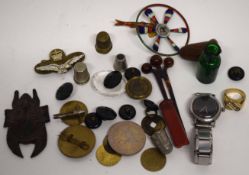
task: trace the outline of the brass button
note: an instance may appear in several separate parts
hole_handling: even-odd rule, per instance
[[[60,151],[66,156],[73,158],[77,158],[85,156],[91,152],[95,145],[96,140],[95,137],[94,133],[91,130],[84,126],[80,125],[76,126],[73,126],[69,127],[62,131],[59,137],[58,142],[58,146]]]
[[[75,115],[70,117],[66,117],[62,118],[62,121],[66,124],[70,126],[74,126],[79,125],[83,122],[84,122],[85,116],[86,116],[88,112],[87,108],[85,104],[79,101],[69,101],[62,106],[60,110],[60,114],[73,113],[77,111],[83,111],[85,112],[78,115]]]
[[[113,153],[115,154],[112,154],[106,151],[103,145],[99,146],[99,147],[96,152],[96,157],[99,163],[105,166],[112,166],[118,163],[121,159],[121,155],[117,154]]]
[[[128,96],[134,99],[144,99],[146,98],[151,94],[152,90],[152,85],[150,81],[144,77],[134,77],[128,81],[126,85],[126,92]]]

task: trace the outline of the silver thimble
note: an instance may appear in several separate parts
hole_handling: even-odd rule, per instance
[[[165,129],[162,129],[158,131],[153,134],[152,133],[151,139],[153,144],[159,149],[161,153],[166,154],[170,153],[171,151],[172,153],[173,147],[173,146]]]
[[[79,62],[75,64],[74,67],[74,81],[78,84],[84,84],[88,82],[90,78],[89,72],[88,72],[86,64],[82,62]]]
[[[118,54],[115,59],[113,67],[114,67],[114,70],[119,71],[125,71],[126,68],[127,70],[127,64],[126,59],[124,54]]]

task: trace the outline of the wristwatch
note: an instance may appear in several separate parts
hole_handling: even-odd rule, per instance
[[[193,116],[194,120],[195,128],[195,139],[194,158],[194,162],[197,164],[204,165],[208,165],[212,163],[213,141],[212,133],[212,129],[215,125],[215,121],[217,120],[220,115],[220,114],[223,109],[214,94],[206,93],[195,93],[192,98],[190,105],[190,111]]]

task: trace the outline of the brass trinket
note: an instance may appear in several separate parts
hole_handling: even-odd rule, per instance
[[[109,52],[112,48],[112,43],[110,37],[108,33],[104,31],[102,31],[98,33],[96,39],[96,43],[95,47],[97,52],[103,54],[105,54]]]
[[[76,126],[71,126],[62,131],[62,132],[59,137],[58,142],[58,146],[60,151],[65,155],[72,158],[77,158],[85,156],[91,152],[95,145],[96,140],[95,137],[94,133],[91,130],[84,126],[80,125]]]
[[[66,124],[70,126],[74,126],[79,125],[83,122],[84,122],[84,119],[88,112],[87,108],[85,104],[79,101],[69,101],[62,106],[60,110],[60,115],[67,114],[66,117],[61,117],[62,121]],[[83,111],[85,112],[82,112]]]
[[[61,73],[65,73],[70,69],[74,66],[73,65],[84,60],[85,58],[85,54],[81,52],[75,52],[68,55],[65,55],[64,51],[60,49],[55,49],[51,51],[49,55],[49,59],[47,60],[43,60],[35,66],[34,71],[40,74],[46,74],[54,72]]]
[[[161,153],[157,148],[150,148],[146,150],[142,153],[140,160],[142,165],[146,170],[153,171],[158,171],[162,169],[165,166],[166,162],[166,156]]]
[[[224,102],[224,107],[229,110],[233,110],[237,111],[241,110],[246,99],[246,95],[245,92],[239,89],[233,88],[229,88],[231,89],[226,89],[224,92],[223,100]]]
[[[126,92],[128,96],[134,99],[144,99],[148,97],[151,94],[152,90],[152,85],[150,81],[147,78],[143,77],[134,77],[128,81],[126,85]]]
[[[142,123],[141,121],[141,125],[146,134],[148,134],[150,136],[154,134],[156,132],[165,128],[165,123],[162,117],[159,116],[155,114],[150,114],[152,115],[149,115],[143,118]],[[154,126],[151,125],[155,124],[154,125]]]
[[[96,152],[96,157],[99,163],[105,166],[112,166],[118,163],[121,159],[121,155],[117,154],[112,154],[106,151],[103,145],[99,146],[99,147]]]

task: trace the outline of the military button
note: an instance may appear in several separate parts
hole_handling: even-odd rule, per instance
[[[120,84],[120,83],[122,79],[122,74],[118,71],[113,71],[111,72],[105,77],[104,82],[104,86],[109,89],[111,89],[115,87],[119,84]]]
[[[84,120],[88,112],[87,108],[85,104],[79,101],[69,101],[62,106],[60,110],[60,114],[75,113],[76,113],[76,115],[69,117],[63,117],[62,120],[64,123],[70,126],[80,125]],[[84,111],[84,113],[77,114],[77,111]]]
[[[141,123],[141,125],[144,130],[144,132],[150,136],[154,134],[156,132],[160,130],[165,128],[165,124],[163,118],[157,115],[149,115],[145,117],[144,117]]]
[[[119,115],[122,119],[127,120],[129,120],[135,117],[136,113],[136,111],[134,107],[130,105],[126,104],[128,105],[124,105],[120,107],[119,111]]]
[[[166,156],[160,152],[157,148],[150,148],[146,150],[142,153],[140,160],[142,165],[146,170],[153,171],[158,171],[162,169],[165,166],[166,162]]]
[[[145,144],[146,138],[145,134],[142,128],[137,124],[133,122],[129,121],[122,121],[112,125],[108,132],[108,142],[113,150],[118,153],[122,155],[133,155],[141,151]]]
[[[134,77],[128,81],[126,85],[126,92],[128,96],[134,99],[144,99],[148,97],[151,93],[152,89],[152,86],[150,81],[144,77]]]
[[[153,101],[146,99],[142,102],[144,102],[144,106],[145,105],[147,110],[150,111],[155,111],[159,110],[159,109],[158,105],[153,102]]]
[[[56,92],[56,99],[59,100],[64,100],[68,98],[71,94],[73,90],[73,84],[69,82],[62,84],[58,89]]]
[[[140,70],[134,67],[131,67],[126,69],[124,74],[127,80],[129,80],[134,77],[141,76],[141,74]]]
[[[59,137],[58,142],[58,146],[60,151],[66,156],[73,158],[77,158],[85,156],[91,152],[95,145],[95,141],[96,141],[94,133],[89,129],[88,128],[81,125],[77,125],[79,126],[73,126],[69,127],[62,131],[62,132]]]
[[[231,67],[228,72],[228,74],[229,78],[235,81],[238,81],[244,78],[245,73],[243,69],[240,67],[234,66],[236,67]]]
[[[102,106],[98,107],[97,107],[96,111],[96,115],[103,120],[113,120],[115,119],[117,115],[115,111],[112,109],[108,107]]]
[[[117,154],[112,154],[106,151],[103,145],[99,146],[99,147],[96,152],[96,158],[100,164],[104,165],[105,166],[112,166],[118,163],[121,159],[121,155]]]
[[[102,119],[97,116],[96,113],[90,113],[86,115],[85,119],[85,123],[87,127],[91,129],[95,129],[101,126],[102,122]]]

